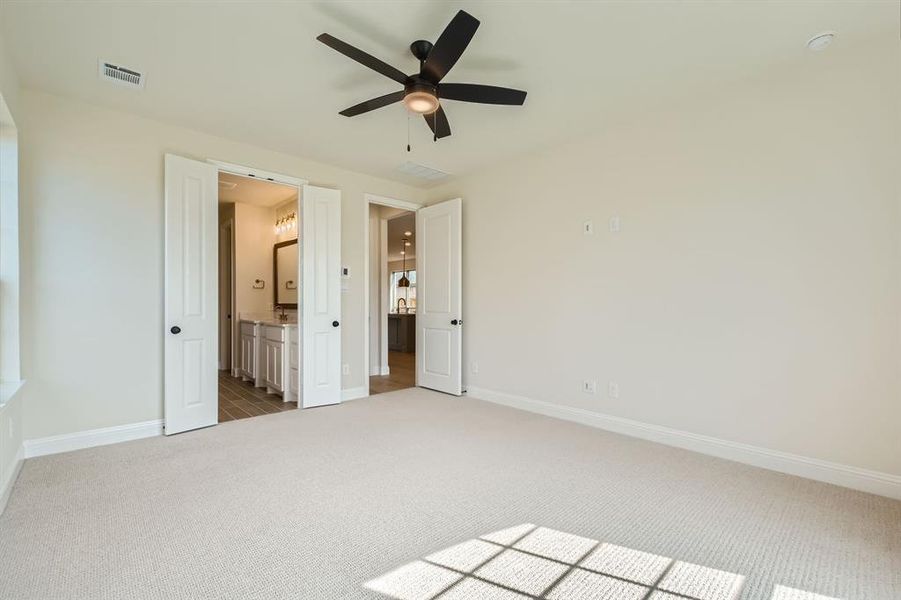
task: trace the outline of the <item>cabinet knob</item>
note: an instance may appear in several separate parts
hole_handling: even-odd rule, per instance
[[[181,328],[177,326],[173,326],[170,330],[171,333],[176,335],[180,333],[181,332]]]
[[[333,321],[332,324],[333,327],[337,327],[339,326],[339,322],[336,320],[337,321]]]

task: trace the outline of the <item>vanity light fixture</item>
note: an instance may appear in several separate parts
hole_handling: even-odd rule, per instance
[[[297,223],[297,216],[295,212],[293,212],[277,219],[275,227],[275,231],[277,234],[286,233],[296,229]]]
[[[406,236],[412,236],[412,232],[410,231],[405,231],[404,234]]]

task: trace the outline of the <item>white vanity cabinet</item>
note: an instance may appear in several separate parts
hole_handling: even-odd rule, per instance
[[[262,382],[269,392],[274,391],[283,392],[285,378],[287,353],[285,349],[285,328],[281,326],[262,325],[260,366],[261,368]]]
[[[240,321],[239,350],[239,370],[240,374],[243,378],[256,381],[257,373],[257,334],[258,324],[250,321]]]
[[[254,381],[255,387],[265,387],[268,393],[281,393],[285,402],[297,400],[299,360],[297,343],[298,337],[298,326],[293,324],[241,320],[240,349],[241,353],[240,366],[241,375]]]

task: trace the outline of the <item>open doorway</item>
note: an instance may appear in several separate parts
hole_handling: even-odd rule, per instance
[[[170,435],[217,424],[220,417],[242,418],[293,408],[293,402],[307,409],[341,402],[341,190],[313,186],[301,179],[212,160],[203,162],[171,154],[165,154],[164,300],[164,433]],[[219,414],[220,398],[228,396],[226,388],[220,396],[219,375],[249,384],[257,400],[281,398],[282,405],[265,404],[242,414]],[[231,265],[231,298],[221,301],[225,313],[220,312],[219,255],[227,255]],[[256,202],[248,187],[257,182],[281,186],[277,197]],[[231,353],[218,343],[223,320],[230,320]],[[220,252],[219,241],[231,237],[232,252]],[[223,193],[220,204],[220,187],[237,193],[235,198]],[[231,235],[218,229],[232,220]]]
[[[370,270],[370,372],[369,387],[371,395],[415,386],[416,356],[416,306],[417,284],[416,259],[416,212],[408,210],[370,203]]]
[[[299,191],[297,187],[220,171],[218,176],[219,198],[219,317],[220,329],[218,391],[218,422],[222,422],[296,409],[298,394],[298,331]]]

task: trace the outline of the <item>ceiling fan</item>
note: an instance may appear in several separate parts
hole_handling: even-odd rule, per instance
[[[326,33],[316,37],[319,41],[350,58],[404,86],[403,90],[377,97],[343,110],[339,114],[349,117],[355,116],[402,101],[411,112],[423,115],[434,135],[435,140],[451,135],[448,119],[441,104],[441,100],[449,100],[500,105],[523,105],[526,95],[525,91],[486,85],[462,83],[440,83],[445,76],[459,59],[475,34],[481,22],[461,9],[451,21],[434,44],[424,40],[414,41],[410,47],[411,52],[420,62],[420,72],[409,75],[390,65]]]

